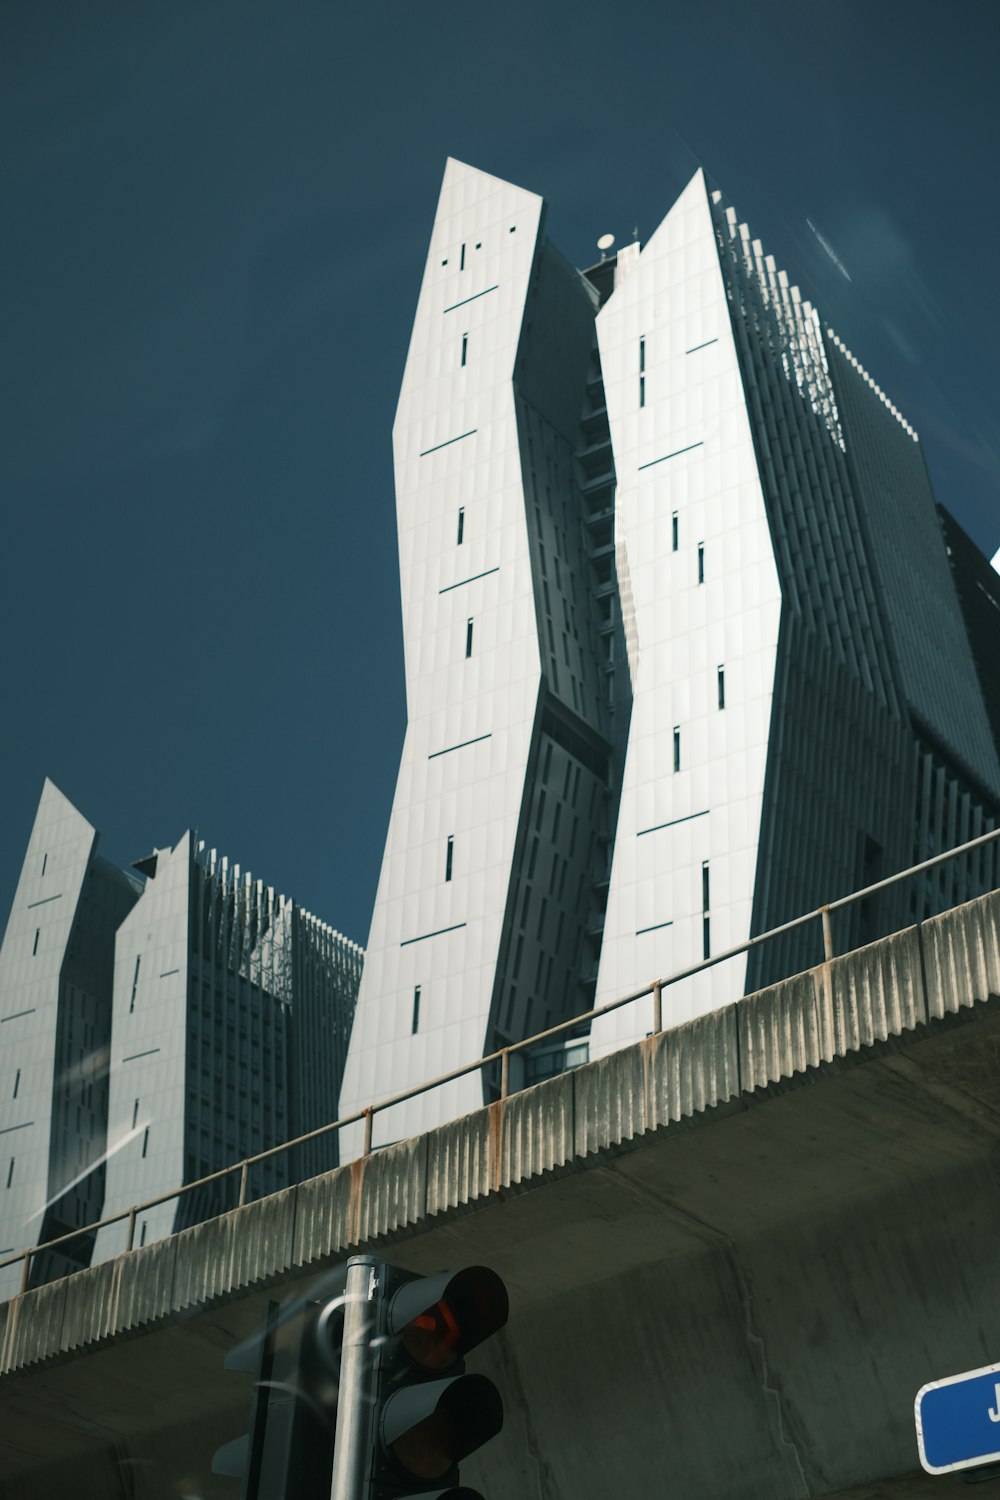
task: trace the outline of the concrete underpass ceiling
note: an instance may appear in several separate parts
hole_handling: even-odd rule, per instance
[[[900,1500],[954,1492],[958,1482],[917,1471],[911,1400],[922,1382],[1000,1358],[1000,1323],[993,1291],[1000,1231],[997,1183],[1000,1137],[1000,1020],[993,1007],[975,1026],[957,1021],[900,1048],[871,1048],[556,1173],[421,1224],[382,1242],[386,1258],[418,1271],[481,1261],[496,1267],[511,1289],[509,1329],[470,1360],[504,1391],[508,1415],[503,1434],[462,1472],[492,1500],[665,1493],[683,1500],[770,1500],[836,1494],[847,1500]],[[0,1418],[0,1497],[31,1500],[58,1494],[235,1500],[236,1487],[207,1473],[211,1451],[244,1428],[251,1378],[222,1372],[226,1349],[257,1331],[265,1298],[303,1294],[323,1269],[316,1265],[277,1284],[5,1379]]]

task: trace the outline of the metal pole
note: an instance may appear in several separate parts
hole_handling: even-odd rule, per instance
[[[26,1251],[23,1258],[23,1266],[19,1291],[19,1295],[24,1293],[28,1290],[28,1286],[30,1271],[31,1255],[31,1251]]]
[[[825,905],[821,909],[821,914],[824,954],[824,961],[830,961],[834,956],[834,950],[831,914],[829,906]]]
[[[249,1170],[249,1161],[245,1159],[242,1163],[239,1192],[239,1206],[244,1206],[247,1201],[247,1197]]]
[[[331,1500],[363,1500],[370,1416],[373,1324],[379,1262],[372,1256],[354,1256],[348,1260],[344,1307],[344,1322],[331,1494]]]
[[[653,1019],[652,1034],[658,1034],[662,1029],[662,982],[658,980],[653,983],[652,989],[653,995]]]
[[[134,1240],[137,1208],[134,1206],[129,1210],[127,1226],[126,1251],[131,1251],[134,1246]]]
[[[509,1048],[505,1047],[501,1053],[501,1072],[500,1097],[503,1101],[508,1097],[509,1091],[509,1073],[510,1055]]]
[[[374,1109],[369,1105],[365,1110],[364,1115],[365,1124],[364,1135],[364,1145],[362,1155],[366,1156],[370,1154],[372,1149],[373,1123]]]

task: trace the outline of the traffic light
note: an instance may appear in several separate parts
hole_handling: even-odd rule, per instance
[[[495,1272],[481,1265],[424,1278],[361,1255],[348,1262],[340,1392],[332,1491],[337,1500],[399,1500],[420,1494],[426,1500],[483,1500],[475,1491],[459,1485],[458,1466],[463,1459],[500,1431],[503,1421],[502,1400],[494,1385],[484,1376],[464,1373],[464,1356],[506,1324],[509,1312],[505,1285]]]
[[[240,1500],[285,1500],[286,1495],[301,1500],[329,1500],[338,1394],[343,1298],[329,1295],[267,1305],[260,1334],[228,1353],[225,1368],[249,1371],[255,1375],[249,1430],[245,1435],[217,1450],[212,1463],[213,1473],[241,1479]]]

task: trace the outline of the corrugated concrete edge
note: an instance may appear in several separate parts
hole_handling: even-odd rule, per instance
[[[361,1245],[394,1238],[431,1219],[474,1211],[491,1202],[642,1146],[643,1141],[697,1125],[713,1110],[726,1114],[787,1085],[797,1076],[823,1077],[834,1063],[863,1062],[866,1048],[879,1055],[902,1038],[1000,994],[1000,896],[997,892],[703,1016],[341,1168],[0,1305],[1,1372],[8,1374],[171,1318],[222,1297],[244,1294],[313,1264],[336,1263]]]
[[[1000,995],[1000,892],[993,892],[921,924],[921,941],[924,960],[929,1015],[938,1018],[965,1005],[970,1005],[991,995]]]

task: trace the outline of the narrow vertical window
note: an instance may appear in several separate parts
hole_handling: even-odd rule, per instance
[[[10,1159],[6,1182],[6,1186],[9,1190],[12,1184],[13,1172],[14,1168],[15,1158]]]
[[[640,373],[644,373],[646,368],[645,359],[645,337],[639,339],[639,369]]]
[[[37,952],[40,934],[40,929],[36,929],[33,942],[32,955],[35,956]]]
[[[411,1030],[411,1034],[417,1034],[419,1027],[420,1006],[421,994],[421,987],[419,984],[414,987],[412,1013]]]
[[[16,1071],[12,1097],[16,1099],[18,1095],[21,1075],[21,1070],[19,1067]]]
[[[466,244],[462,243],[460,251],[460,270],[464,270],[465,262]]]
[[[462,335],[461,352],[461,366],[465,368],[467,361],[468,335],[469,334],[465,333]]]
[[[673,732],[673,767],[675,772],[679,772],[681,768],[681,734],[679,726],[675,726]]]
[[[146,1242],[147,1226],[147,1221],[143,1220],[141,1224],[139,1244],[140,1247],[144,1246]]]
[[[703,959],[707,960],[711,956],[710,939],[710,918],[707,913],[703,915]]]
[[[149,1127],[147,1126],[144,1130],[141,1155],[142,1159],[145,1159],[147,1155],[149,1136]]]
[[[641,375],[639,378],[639,405],[641,408],[645,406],[645,376]]]
[[[43,856],[43,861],[42,865],[41,874],[44,878],[46,872],[47,862],[47,851]]]
[[[509,1033],[512,1028],[512,1022],[517,992],[516,987],[512,984],[507,995],[504,1020],[505,1030]]]
[[[725,673],[724,666],[720,664],[717,670],[718,702],[718,708],[722,711],[725,707]]]
[[[132,1128],[136,1128],[140,1099],[136,1098],[134,1102],[132,1120]]]
[[[709,861],[702,861],[702,907],[703,913],[709,911],[710,907],[710,884]]]
[[[679,517],[678,512],[674,511],[672,515],[672,520],[671,524],[672,530],[671,534],[672,538],[672,551],[677,553],[679,545]]]
[[[464,519],[465,511],[464,507],[460,507],[458,513],[457,536],[457,545],[462,545],[464,536]]]
[[[445,881],[449,883],[452,879],[453,865],[454,836],[450,834],[447,839],[446,854]]]
[[[129,1012],[130,1013],[134,1012],[141,961],[141,955],[137,955],[132,985]]]
[[[473,634],[473,618],[468,618],[467,623],[466,643],[465,654],[466,658],[470,658],[472,654]]]
[[[703,542],[699,542],[697,554],[697,581],[699,585],[704,583],[705,572],[704,569],[704,558],[705,548]]]
[[[703,921],[703,957],[706,961],[710,956],[710,886],[709,861],[702,861],[702,899]]]

